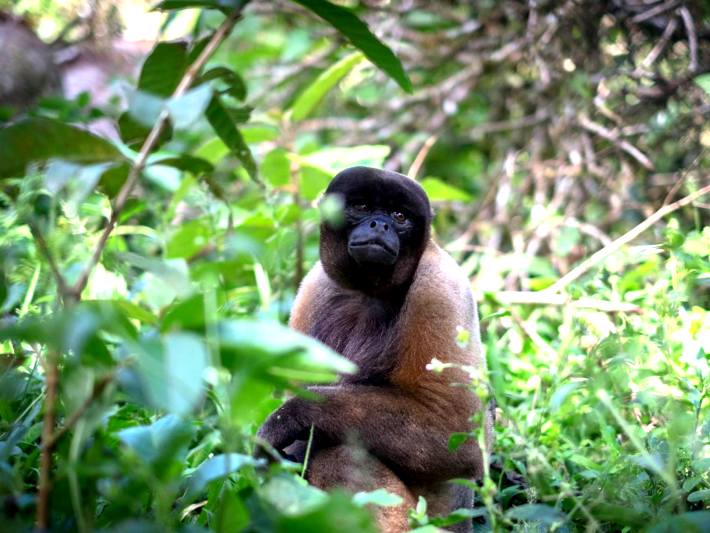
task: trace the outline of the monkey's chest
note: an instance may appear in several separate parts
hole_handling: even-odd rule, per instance
[[[336,295],[320,306],[323,311],[316,315],[310,335],[319,340],[356,364],[359,370],[355,375],[344,376],[341,381],[353,383],[382,383],[387,381],[396,361],[396,310],[374,299],[344,295]]]

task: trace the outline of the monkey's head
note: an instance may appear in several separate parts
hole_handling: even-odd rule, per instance
[[[343,203],[344,215],[340,223],[324,222],[321,226],[320,257],[324,268],[329,277],[344,287],[361,291],[369,295],[382,296],[405,290],[411,281],[423,251],[429,239],[432,214],[430,203],[422,187],[409,177],[393,172],[366,167],[352,167],[337,174],[328,186],[325,195],[338,195]]]

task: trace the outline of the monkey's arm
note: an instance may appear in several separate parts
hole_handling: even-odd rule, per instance
[[[451,389],[449,385],[433,384],[430,390],[419,390],[409,393],[393,388],[357,385],[326,386],[309,388],[323,399],[319,403],[293,397],[270,416],[258,433],[280,451],[298,438],[303,438],[312,424],[328,440],[342,444],[351,435],[359,439],[367,450],[379,459],[412,477],[428,479],[449,479],[455,477],[479,477],[482,473],[482,453],[475,441],[469,440],[452,452],[448,450],[449,435],[454,432],[469,432],[472,426],[467,417],[475,408],[475,399],[464,389],[456,389],[456,396],[448,395],[442,386]]]

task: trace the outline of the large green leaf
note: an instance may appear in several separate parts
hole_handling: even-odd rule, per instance
[[[119,439],[139,457],[145,463],[151,465],[158,476],[162,477],[177,469],[169,468],[172,463],[184,463],[184,458],[187,452],[187,447],[193,435],[194,431],[190,424],[173,415],[168,415],[156,421],[150,425],[133,427],[122,430],[118,434]]]
[[[187,489],[186,498],[189,500],[202,491],[212,481],[226,476],[237,471],[245,466],[253,466],[261,463],[253,457],[237,453],[226,453],[217,455],[206,460],[197,468],[190,478]]]
[[[160,42],[152,51],[143,64],[138,83],[138,90],[164,97],[170,97],[175,90],[187,67],[188,61],[187,48],[184,43],[172,42]]]
[[[427,193],[431,201],[471,201],[471,195],[464,191],[448,184],[437,178],[429,177],[421,181],[422,186]]]
[[[321,73],[316,80],[307,87],[298,97],[292,107],[292,119],[296,121],[306,118],[325,95],[336,84],[359,63],[365,58],[361,52],[355,52],[343,58]]]
[[[85,130],[53,119],[36,117],[29,118],[0,129],[0,178],[24,175],[28,165],[32,163],[43,163],[51,159],[61,159],[78,163],[93,163],[123,160],[124,158],[120,152],[112,143]]]
[[[407,92],[412,92],[412,85],[399,60],[391,50],[379,40],[369,29],[353,12],[348,9],[324,0],[294,0],[328,22],[347,38],[354,46],[358,48],[376,65],[391,77]]]
[[[208,363],[208,354],[203,342],[198,336],[187,333],[177,332],[165,335],[162,339],[153,337],[142,339],[138,347],[137,366],[144,394],[154,407],[166,410],[178,415],[187,414],[194,409],[202,398],[204,393],[204,385],[202,374]]]
[[[229,112],[219,97],[213,96],[206,110],[206,117],[219,137],[230,149],[232,153],[236,156],[253,179],[258,179],[258,172],[256,163],[246,143]]]

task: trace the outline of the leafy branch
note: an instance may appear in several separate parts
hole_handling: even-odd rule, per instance
[[[142,172],[165,127],[169,115],[167,110],[163,110],[150,131],[130,169],[129,173],[114,202],[110,218],[101,235],[88,263],[73,286],[68,287],[57,267],[41,234],[36,227],[32,227],[32,232],[35,239],[50,265],[65,304],[79,301],[90,276],[98,262],[111,234],[116,226],[120,215]],[[58,367],[57,354],[51,351],[45,361],[47,394],[45,399],[40,466],[39,484],[36,521],[38,529],[45,530],[49,527],[49,501],[52,484],[51,476],[53,448],[59,437],[71,427],[98,396],[108,383],[110,378],[101,381],[84,405],[70,417],[64,427],[54,432],[58,386]],[[173,99],[182,96],[191,86],[208,60],[231,31],[240,16],[243,5],[239,5],[226,18],[214,33],[208,43],[184,74],[172,95]]]

